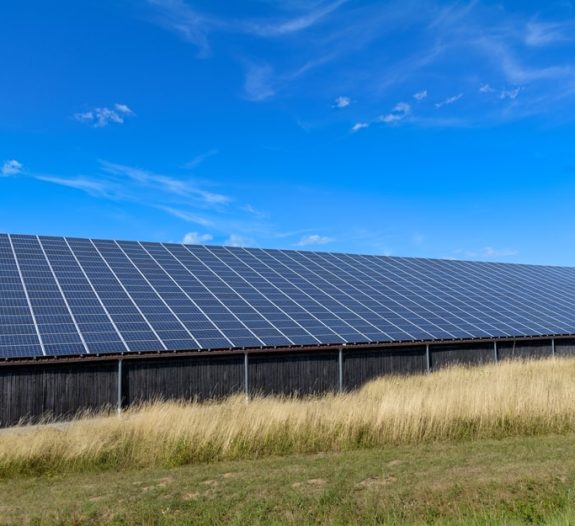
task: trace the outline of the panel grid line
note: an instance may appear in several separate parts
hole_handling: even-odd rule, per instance
[[[487,284],[492,287],[496,282],[492,279],[486,281],[479,272],[479,268],[476,267],[477,274],[466,268],[465,269],[463,264],[459,270],[469,277],[469,281],[480,284]],[[522,318],[523,316],[515,311],[509,310],[506,306],[501,304],[497,304],[498,308],[512,313],[516,317]],[[505,286],[506,292],[506,296],[510,296],[517,297],[513,290],[509,290]],[[522,325],[527,329],[538,332],[542,332],[532,327],[521,322],[518,322]],[[503,287],[504,282],[499,283],[500,287]],[[526,300],[520,298],[524,304]],[[539,317],[541,315],[539,311],[538,313]],[[445,272],[444,270],[439,272]],[[545,308],[544,304],[542,307]],[[543,329],[547,330],[542,326]],[[529,300],[526,302],[529,303]]]
[[[254,312],[258,313],[258,309],[254,308],[251,302],[249,301],[236,290],[236,288],[231,285],[227,281],[222,279],[219,275],[218,278],[222,280],[226,285],[228,287],[244,301],[248,305],[254,310]],[[283,332],[276,328],[273,329],[277,330],[292,346],[295,343],[287,336]],[[265,340],[264,340],[258,336],[254,329],[249,328],[249,325],[246,324],[246,327],[259,339],[265,343]],[[266,322],[273,328],[273,324],[268,320],[260,313],[259,313]],[[185,247],[191,254],[192,252],[186,244]],[[207,250],[205,246],[203,248]],[[217,259],[221,261],[219,257]],[[208,251],[210,254],[212,253]],[[206,264],[202,262],[204,265]],[[262,294],[258,292],[260,295]]]
[[[534,284],[527,271],[523,266],[519,266],[516,273],[525,276],[526,282],[523,286],[540,296],[547,297],[548,300],[561,305],[561,307],[575,316],[575,309],[572,302],[563,301],[562,294],[564,292],[565,282],[563,282],[563,288],[556,287],[553,279],[547,279],[543,274],[538,277],[538,282],[542,285],[547,282],[547,286],[538,287]],[[527,299],[527,303],[537,306],[538,309],[542,309],[550,313],[551,318],[562,324],[561,320],[555,317],[553,312],[547,305],[547,300],[536,304]],[[496,265],[494,270],[501,274],[509,276],[506,268],[500,265]],[[518,297],[514,290],[513,296]],[[525,301],[522,297],[520,300]],[[483,274],[485,273],[481,270]],[[571,282],[572,280],[568,278]],[[554,294],[549,293],[554,292]]]
[[[165,273],[170,279],[198,310],[209,320],[209,317],[199,305],[195,301],[180,285],[165,269],[165,267],[158,261],[156,257],[148,251],[142,243],[138,243],[146,252],[157,264]],[[219,329],[216,324],[212,320],[212,322],[222,336],[230,345],[232,347],[234,346],[232,342],[225,336],[224,332]]]
[[[310,299],[319,305],[321,305],[321,302],[315,299],[304,290],[300,287],[296,285],[288,278],[284,276],[280,276],[287,281],[296,288],[303,294]],[[339,338],[344,343],[345,339],[341,334],[333,329],[319,318],[315,316],[312,316],[315,318],[327,329]],[[276,274],[278,274],[276,270],[272,267],[262,260],[258,261],[264,265]],[[341,317],[337,316],[338,319],[345,324],[355,331],[352,326],[343,319]],[[251,253],[252,252],[242,248],[241,250],[245,251],[250,257],[256,257]],[[293,302],[299,305],[299,304],[296,300],[292,299]]]
[[[182,321],[180,318],[173,310],[150,282],[148,279],[130,257],[124,250],[117,241],[115,243],[122,252],[136,269],[142,277],[154,292],[183,328],[199,348],[201,348],[201,346],[191,332]]]
[[[89,239],[92,245],[98,253],[111,273],[113,274],[120,286],[124,292],[128,297],[151,330],[151,331],[155,336],[160,343],[164,350],[168,350],[166,346],[154,328],[148,320],[137,303],[132,297],[129,293],[124,284],[118,277],[116,273],[112,268],[109,263],[106,259],[102,254],[100,250],[96,245],[93,240]]]
[[[346,260],[347,258],[343,255],[333,255],[337,261],[343,261],[354,270],[358,271],[370,278],[369,274],[360,270],[352,263],[348,263]],[[450,314],[454,315],[453,312],[430,301],[435,308]],[[467,321],[466,323],[472,325],[481,333],[486,336],[489,336],[489,333],[480,328],[476,325],[471,322]],[[367,265],[363,265],[360,260],[363,256],[359,256],[353,260],[354,262],[363,266],[373,271],[373,269],[370,269]],[[375,271],[378,274],[383,277],[390,279],[388,274],[385,274]],[[424,307],[427,311],[439,317],[439,314],[425,307]],[[446,322],[458,329],[461,330],[456,324],[451,322]],[[464,321],[464,319],[457,315],[455,315],[460,321]],[[393,282],[397,284],[396,280],[392,280]],[[367,284],[371,288],[375,288],[368,284]],[[413,279],[412,274],[409,278]]]
[[[31,235],[0,234],[0,359],[159,352],[263,349],[356,344],[423,343],[511,338],[575,338],[575,268],[364,255],[342,253],[87,239]]]
[[[339,287],[340,286],[335,285],[311,269],[306,269],[320,279],[341,292],[354,301],[358,303],[371,312],[385,323],[391,325],[392,325],[412,339],[417,340],[414,336],[408,332],[407,328],[404,329],[391,322],[381,314],[364,304],[356,298]],[[298,265],[303,267],[303,265],[285,251],[280,251],[279,252]],[[427,331],[422,329],[402,316],[406,321],[431,337],[433,335]],[[362,319],[371,325],[379,332],[386,332],[373,323],[363,318]],[[381,305],[381,302],[370,296],[366,296]],[[300,252],[299,255],[305,256],[305,252]],[[351,285],[354,289],[358,290],[355,286]],[[351,286],[349,284],[343,280],[348,286]],[[332,276],[335,274],[329,272]]]
[[[383,307],[386,307],[381,301],[374,297],[365,293],[353,285],[351,285],[342,278],[339,277],[327,268],[323,267],[321,268],[328,272],[332,275],[339,279],[356,290],[361,294],[365,295]],[[433,334],[419,326],[417,324],[415,321],[408,320],[408,319],[401,315],[400,315],[404,320],[412,324],[417,328],[423,332],[427,333],[433,337]],[[451,337],[456,338],[455,335],[450,333],[433,322],[429,322],[430,324],[435,326],[438,329],[443,332],[447,332]],[[420,314],[414,313],[412,309],[403,305],[403,307],[411,312],[423,320],[426,320]],[[386,294],[386,299],[389,299],[395,303],[401,305],[397,300],[390,299]],[[302,251],[301,255],[313,263],[313,260],[309,259]],[[374,290],[381,295],[382,291],[377,290],[370,286]],[[385,321],[389,323],[381,314],[380,316]],[[319,253],[315,255],[318,255],[321,259],[321,255]],[[410,302],[409,298],[405,298]],[[372,311],[375,312],[377,315],[377,311]],[[346,274],[350,274],[348,271]],[[354,297],[350,295],[350,297]]]
[[[260,342],[262,346],[265,346],[265,343],[251,331],[247,325],[223,302],[204,284],[204,286],[209,292],[223,308],[235,318],[247,331],[251,333],[256,340]],[[164,244],[161,245],[187,270],[189,274],[195,277],[194,275],[178,257]],[[193,255],[190,251],[186,251],[190,254]],[[206,265],[203,265],[212,272]],[[186,248],[184,244],[183,246],[184,250]],[[214,273],[214,275],[218,275]]]
[[[70,245],[67,238],[63,238],[71,254],[91,289],[95,296],[98,302],[108,318],[112,326],[118,335],[119,338],[122,343],[127,351],[129,351],[129,348],[123,336],[119,330],[116,324],[102,300],[100,296],[92,283],[74,251]]]
[[[63,291],[60,283],[56,275],[43,245],[39,236],[35,236],[49,268],[52,274],[57,287],[60,293],[68,311],[73,322],[87,354],[90,354],[90,351],[87,345],[83,334],[79,327],[75,317],[71,309],[67,299]]]
[[[264,294],[256,289],[253,285],[234,269],[224,261],[211,250],[207,247],[203,247],[210,252],[222,262],[227,267],[231,270],[241,279],[262,296],[271,303],[277,308],[292,321],[311,336],[316,342],[320,343],[320,341],[316,338],[308,331],[294,319],[281,308],[277,303],[270,299]],[[283,332],[276,328],[276,330],[286,337],[288,340],[294,342]],[[274,323],[264,317],[273,327]]]
[[[358,316],[361,319],[367,324],[370,325],[379,332],[385,334],[385,332],[364,318],[358,315],[351,309],[328,293],[326,291],[322,290],[323,293],[339,304],[351,313]],[[353,332],[356,332],[368,340],[370,340],[370,338],[360,331],[356,329],[348,322],[345,319],[338,316],[338,318],[348,325],[349,325]],[[318,288],[304,276],[295,270],[290,268],[290,270],[296,274],[316,288]],[[282,262],[281,262],[276,258],[272,256],[272,258],[287,268],[289,268]],[[349,296],[349,295],[337,287],[336,288],[341,292]],[[264,251],[265,252],[269,257],[269,251]]]
[[[8,238],[14,259],[21,282],[24,292],[30,313],[35,327],[36,332],[43,355],[46,356],[46,351],[44,345],[43,339],[41,335],[34,311],[22,273],[17,255],[13,245],[12,236],[8,233]]]
[[[468,286],[464,289],[468,297],[482,297],[476,292],[469,289],[469,283],[486,284],[492,287],[495,285],[501,290],[505,290],[505,283],[497,280],[492,280],[487,282],[477,273],[464,271],[464,275],[467,276],[466,282],[452,273],[450,273],[448,277],[451,282],[457,282]],[[506,326],[513,330],[513,326],[510,322],[518,323],[528,330],[534,329],[522,321],[518,321],[518,318],[525,318],[520,313],[511,310],[504,305],[498,304],[492,304],[497,307],[497,312],[500,320],[505,319],[509,320],[509,322],[502,321]],[[439,270],[428,264],[433,260],[422,260],[420,265],[428,265],[428,268],[432,268],[435,275],[438,276],[444,275],[447,270],[443,269]],[[481,299],[474,299],[485,309],[494,311],[494,308],[490,306]],[[506,296],[509,297],[509,291],[506,291]],[[508,312],[509,315],[503,313],[503,311]],[[402,266],[407,266],[402,261]],[[462,268],[457,269],[463,272]]]

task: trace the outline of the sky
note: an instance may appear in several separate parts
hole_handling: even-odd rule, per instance
[[[257,0],[210,2],[206,0],[22,0],[2,3],[0,15],[0,232],[211,244],[561,265],[575,265],[575,1],[293,0]]]

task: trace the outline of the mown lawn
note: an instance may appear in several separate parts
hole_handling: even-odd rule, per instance
[[[192,465],[174,468],[147,468],[138,470],[48,474],[37,477],[11,476],[0,480],[0,523],[5,524],[247,524],[531,524],[575,524],[575,434],[528,437],[378,448],[310,455],[298,455]]]

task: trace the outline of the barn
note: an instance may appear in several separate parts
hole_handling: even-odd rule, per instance
[[[575,354],[575,268],[281,250],[0,234],[0,426],[51,416],[64,419],[81,411],[121,407],[154,399],[205,399],[235,394],[303,394],[354,389],[376,376],[425,372],[454,363],[480,363],[516,358]]]

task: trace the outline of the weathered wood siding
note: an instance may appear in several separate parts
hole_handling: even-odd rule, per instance
[[[552,354],[552,347],[551,340],[541,340],[537,341],[528,341],[502,342],[498,344],[498,354],[500,360],[513,359],[524,359],[550,357]]]
[[[385,349],[347,349],[343,351],[343,384],[345,389],[356,389],[368,381],[383,375],[396,374],[412,374],[426,372],[426,366],[425,345],[415,347],[407,347],[393,350]]]
[[[493,362],[495,361],[494,347],[494,343],[483,343],[479,344],[461,344],[434,346],[430,346],[431,360],[431,368],[435,370],[452,365],[463,364],[479,364]]]
[[[565,339],[567,340],[555,340],[555,352],[556,356],[571,356],[575,355],[575,340]]]
[[[125,359],[123,369],[123,393],[124,403],[128,404],[159,399],[202,400],[214,398],[219,398],[240,392],[244,389],[243,355],[230,355],[226,356],[203,356],[179,358],[151,359],[138,361]]]
[[[14,425],[20,421],[34,422],[43,417],[67,418],[86,410],[97,411],[108,408],[116,408],[118,403],[118,360],[87,361],[0,366],[0,426]],[[206,400],[245,392],[245,366],[243,353],[225,355],[167,356],[162,354],[156,358],[132,358],[122,360],[122,401],[124,406],[157,399]],[[332,350],[311,352],[259,352],[248,355],[249,394],[253,395],[264,394],[283,394],[306,395],[339,390],[339,351]],[[427,370],[425,345],[376,349],[343,349],[342,354],[342,383],[345,390],[355,389],[372,379],[383,375],[420,373]],[[430,345],[430,366],[436,370],[454,363],[476,364],[494,361],[493,342],[473,344]],[[498,342],[498,360],[552,356],[551,340]],[[555,339],[556,356],[575,356],[575,339]]]
[[[339,382],[338,351],[328,352],[300,353],[287,353],[249,354],[249,391],[251,395],[264,394],[292,394],[297,395],[319,393],[338,390]]]
[[[115,405],[117,397],[117,362],[82,362],[66,364],[40,364],[29,366],[20,366],[0,367],[0,426],[14,425],[21,420],[33,422],[42,417],[70,417],[84,410],[101,410]]]

